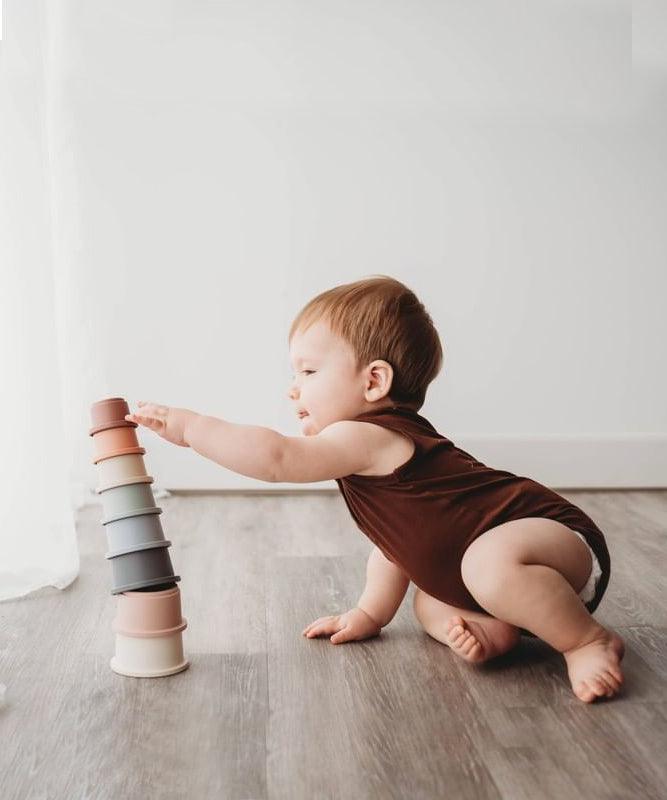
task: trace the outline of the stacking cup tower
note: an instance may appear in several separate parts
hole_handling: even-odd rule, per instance
[[[162,509],[156,506],[151,486],[153,478],[147,474],[143,458],[145,450],[138,442],[135,423],[124,420],[130,409],[124,398],[110,398],[94,403],[91,408],[92,427],[89,432],[93,439],[99,484],[96,490],[102,500],[104,525],[109,550],[106,555],[112,566],[112,594],[118,596],[117,613],[112,626],[115,633],[115,654],[110,663],[112,670],[119,674],[134,677],[159,677],[174,674],[189,667],[183,651],[182,634],[188,623],[181,615],[180,576],[174,574],[168,550],[172,542],[165,539],[160,520]]]

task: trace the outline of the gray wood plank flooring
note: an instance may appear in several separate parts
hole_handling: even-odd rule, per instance
[[[612,557],[612,582],[595,617],[621,634],[626,643],[624,691],[616,699],[585,706],[571,692],[563,658],[542,641],[523,637],[517,649],[484,665],[469,665],[423,631],[412,615],[413,585],[394,620],[374,639],[334,646],[326,639],[306,640],[300,630],[320,615],[340,613],[356,603],[363,588],[370,544],[357,529],[337,492],[276,494],[176,494],[159,502],[174,565],[181,577],[183,614],[189,622],[182,639],[192,666],[183,673],[160,679],[129,679],[112,673],[114,598],[99,505],[84,508],[77,517],[82,569],[79,578],[64,591],[49,588],[0,605],[0,683],[7,684],[6,706],[0,710],[0,790],[3,800],[95,798],[232,798],[241,800],[317,798],[509,798],[665,798],[667,794],[667,594],[665,563],[667,491],[561,491],[595,520],[607,536]]]

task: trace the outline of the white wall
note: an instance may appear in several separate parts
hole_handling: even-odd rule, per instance
[[[430,389],[422,412],[444,434],[488,464],[529,475],[552,486],[665,486],[667,412],[664,362],[665,234],[662,216],[666,198],[664,75],[655,24],[635,24],[635,66],[630,61],[630,12],[625,4],[594,2],[310,2],[79,2],[60,0],[43,5],[49,178],[54,270],[59,282],[59,334],[65,356],[64,402],[72,448],[71,479],[95,486],[87,409],[92,401],[111,395],[151,399],[297,435],[299,430],[288,399],[287,331],[292,318],[310,297],[328,287],[374,273],[391,274],[412,286],[431,312],[445,345],[445,369]],[[155,484],[171,488],[285,488],[236,475],[141,430]]]

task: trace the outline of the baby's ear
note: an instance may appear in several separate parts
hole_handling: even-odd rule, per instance
[[[366,392],[368,401],[376,401],[388,395],[392,385],[393,379],[393,368],[389,363],[383,360],[376,360],[369,365],[368,372],[368,384]]]

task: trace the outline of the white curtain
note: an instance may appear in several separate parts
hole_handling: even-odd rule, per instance
[[[69,348],[77,322],[70,310],[70,301],[78,296],[68,283],[66,265],[59,260],[58,236],[52,235],[57,194],[54,190],[54,142],[48,122],[54,98],[49,94],[49,56],[47,44],[45,6],[35,0],[5,3],[3,33],[0,51],[0,416],[2,421],[0,475],[0,600],[21,596],[46,585],[64,589],[78,576],[79,566],[74,511],[84,498],[76,496],[70,477],[74,438],[86,432],[67,430],[63,408],[71,396],[81,390],[81,385],[65,379],[65,375],[88,375],[67,368],[80,353]],[[85,328],[80,329],[80,338],[85,338]]]

